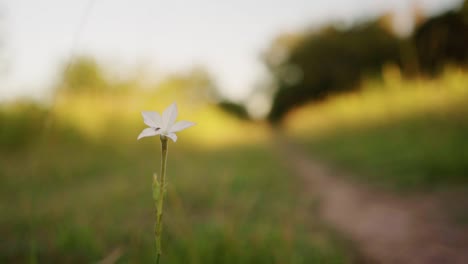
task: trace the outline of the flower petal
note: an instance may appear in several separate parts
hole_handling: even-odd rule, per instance
[[[160,134],[160,129],[156,131],[154,128],[145,128],[139,135],[137,139],[138,141],[141,138],[145,137],[154,136]]]
[[[169,133],[178,132],[185,129],[195,125],[195,123],[188,121],[180,121],[176,123],[169,129]]]
[[[173,142],[176,142],[177,140],[177,135],[174,133],[170,133],[166,135],[167,137],[171,138]]]
[[[157,128],[158,127],[160,128],[162,125],[162,119],[159,113],[151,111],[143,111],[142,114],[144,121],[145,124],[151,127]]]
[[[164,127],[163,128],[164,130],[168,130],[174,123],[178,114],[178,112],[177,107],[175,103],[173,103],[163,112],[162,117],[162,123]]]

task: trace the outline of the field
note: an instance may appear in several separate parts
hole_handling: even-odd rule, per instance
[[[446,71],[440,78],[434,79],[402,80],[394,73],[390,72],[384,81],[369,81],[364,84],[360,92],[335,96],[326,102],[303,107],[290,115],[285,125],[290,135],[296,138],[297,142],[303,145],[312,156],[347,171],[361,181],[381,187],[400,191],[431,190],[466,186],[468,179],[468,73],[452,69]]]
[[[114,263],[152,263],[156,257],[153,231],[155,214],[151,191],[152,174],[160,169],[160,144],[158,138],[146,138],[137,142],[136,137],[144,127],[139,111],[145,109],[163,110],[165,102],[151,107],[152,97],[141,95],[60,95],[51,111],[23,104],[4,108],[2,119],[2,150],[0,154],[0,236],[0,263],[87,263],[91,262]],[[268,130],[263,124],[250,124],[237,120],[209,105],[188,109],[179,104],[182,118],[198,122],[197,126],[180,134],[178,142],[169,144],[168,190],[164,218],[162,263],[347,263],[351,260],[350,250],[341,239],[329,232],[326,226],[313,216],[315,205],[314,200],[301,198],[299,183],[282,164],[269,142]]]
[[[196,122],[196,126],[180,133],[178,142],[169,144],[168,190],[165,208],[163,238],[163,263],[351,263],[358,257],[353,245],[316,216],[318,201],[304,191],[301,181],[285,163],[284,155],[273,142],[276,138],[267,124],[238,120],[209,102],[194,102],[181,89],[175,94],[154,94],[147,91],[110,93],[58,93],[48,107],[23,102],[1,106],[0,111],[0,237],[0,263],[147,263],[155,260],[155,247],[153,231],[155,214],[151,191],[152,174],[160,169],[160,144],[157,138],[146,138],[136,142],[137,136],[144,127],[140,114],[142,110],[162,110],[176,98],[180,109],[180,118]],[[413,192],[418,190],[463,188],[467,185],[468,157],[468,73],[452,69],[437,79],[404,80],[390,73],[382,80],[367,81],[359,92],[334,96],[326,101],[300,108],[290,114],[284,122],[285,134],[291,138],[312,157],[347,172],[352,179],[392,190]]]

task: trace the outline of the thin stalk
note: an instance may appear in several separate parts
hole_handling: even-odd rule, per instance
[[[155,232],[156,246],[157,256],[156,263],[158,264],[161,256],[161,242],[162,226],[163,206],[165,187],[165,182],[166,168],[168,148],[168,143],[167,145],[168,140],[166,136],[161,136],[162,155],[161,160],[161,168],[160,181],[158,182],[157,178],[155,179],[156,183],[156,187],[153,191],[159,193],[155,195],[156,203],[156,223]]]

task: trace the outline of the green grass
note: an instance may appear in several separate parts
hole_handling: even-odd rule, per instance
[[[319,137],[315,137],[307,143],[308,151],[313,155],[352,172],[353,176],[376,185],[402,190],[431,189],[457,185],[468,185],[468,112],[453,112],[451,113],[434,113],[389,123],[376,124],[360,129],[345,129]]]
[[[411,191],[416,190],[436,190],[468,185],[468,86],[468,72],[451,69],[439,78],[431,80],[424,79],[408,80],[388,77],[384,82],[369,82],[358,92],[340,95],[318,104],[306,106],[289,116],[286,125],[288,132],[296,138],[299,143],[304,144],[310,155],[336,166],[347,173],[343,173],[363,182],[390,189]]]
[[[130,140],[119,138],[119,130],[109,139],[102,138],[98,140],[79,137],[79,133],[73,133],[69,136],[51,131],[33,145],[14,151],[0,151],[0,246],[0,263],[94,263],[116,251],[120,263],[152,263],[155,259],[155,249],[153,232],[155,215],[151,191],[152,173],[159,170],[160,146],[156,138],[133,141],[139,131]],[[329,234],[319,222],[310,215],[312,201],[301,199],[298,194],[300,187],[278,161],[268,145],[251,143],[241,146],[204,149],[186,146],[182,135],[179,143],[169,145],[168,192],[165,208],[163,238],[163,263],[346,263],[351,260],[345,245]]]

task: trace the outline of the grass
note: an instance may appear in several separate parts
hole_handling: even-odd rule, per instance
[[[160,149],[158,138],[135,140],[143,124],[135,124],[140,115],[135,115],[135,121],[125,119],[109,127],[107,121],[100,121],[100,130],[91,130],[86,118],[115,120],[118,114],[96,109],[97,113],[106,112],[105,116],[90,116],[85,113],[64,112],[59,103],[53,116],[58,117],[47,132],[33,131],[39,134],[33,144],[0,151],[0,237],[0,263],[86,263],[115,258],[121,263],[149,263],[155,260],[155,248],[153,232],[155,215],[151,191],[152,173],[159,170]],[[224,144],[221,135],[226,132],[228,142],[233,137],[232,133],[245,131],[243,125],[228,121],[226,126],[204,125],[220,114],[202,110],[203,119],[197,120],[205,136],[213,135],[218,145],[206,144],[199,138],[191,138],[188,131],[181,134],[179,142],[169,144],[168,193],[165,207],[162,263],[346,263],[352,260],[345,244],[326,231],[323,225],[310,214],[313,202],[299,197],[300,185],[291,178],[268,144],[245,135],[239,141],[244,144]]]
[[[354,129],[344,130],[308,141],[307,147],[312,154],[353,172],[360,180],[384,187],[402,190],[432,189],[468,183],[468,137],[468,122],[464,114],[456,112],[448,115],[433,115],[421,116],[399,121],[398,123],[382,124],[360,129]]]
[[[303,143],[311,155],[324,161],[338,166],[342,169],[350,171],[352,176],[362,181],[386,188],[397,190],[418,190],[441,189],[452,186],[466,185],[468,181],[468,87],[468,73],[453,70],[434,80],[412,80],[391,79],[381,83],[368,83],[360,92],[338,96],[321,104],[308,106],[291,115],[286,125],[290,133]]]
[[[0,263],[85,263],[116,259],[118,263],[147,263],[155,260],[155,245],[153,233],[155,212],[151,191],[152,173],[159,170],[160,143],[155,137],[136,142],[136,137],[143,127],[139,110],[164,109],[173,99],[138,93],[111,95],[110,94],[58,94],[52,109],[46,109],[25,105],[0,108],[0,248]],[[193,104],[179,99],[180,116],[199,124],[180,134],[179,142],[169,145],[168,192],[165,208],[163,239],[163,263],[347,263],[355,261],[351,246],[330,232],[314,215],[316,203],[300,194],[301,186],[283,165],[270,145],[270,133],[265,125],[240,122],[205,103]],[[468,73],[452,70],[438,79],[405,81],[389,73],[383,82],[367,82],[361,92],[338,96],[324,103],[307,106],[291,113],[284,126],[312,155],[348,170],[360,180],[399,190],[413,190],[466,184],[468,167],[468,102]]]

